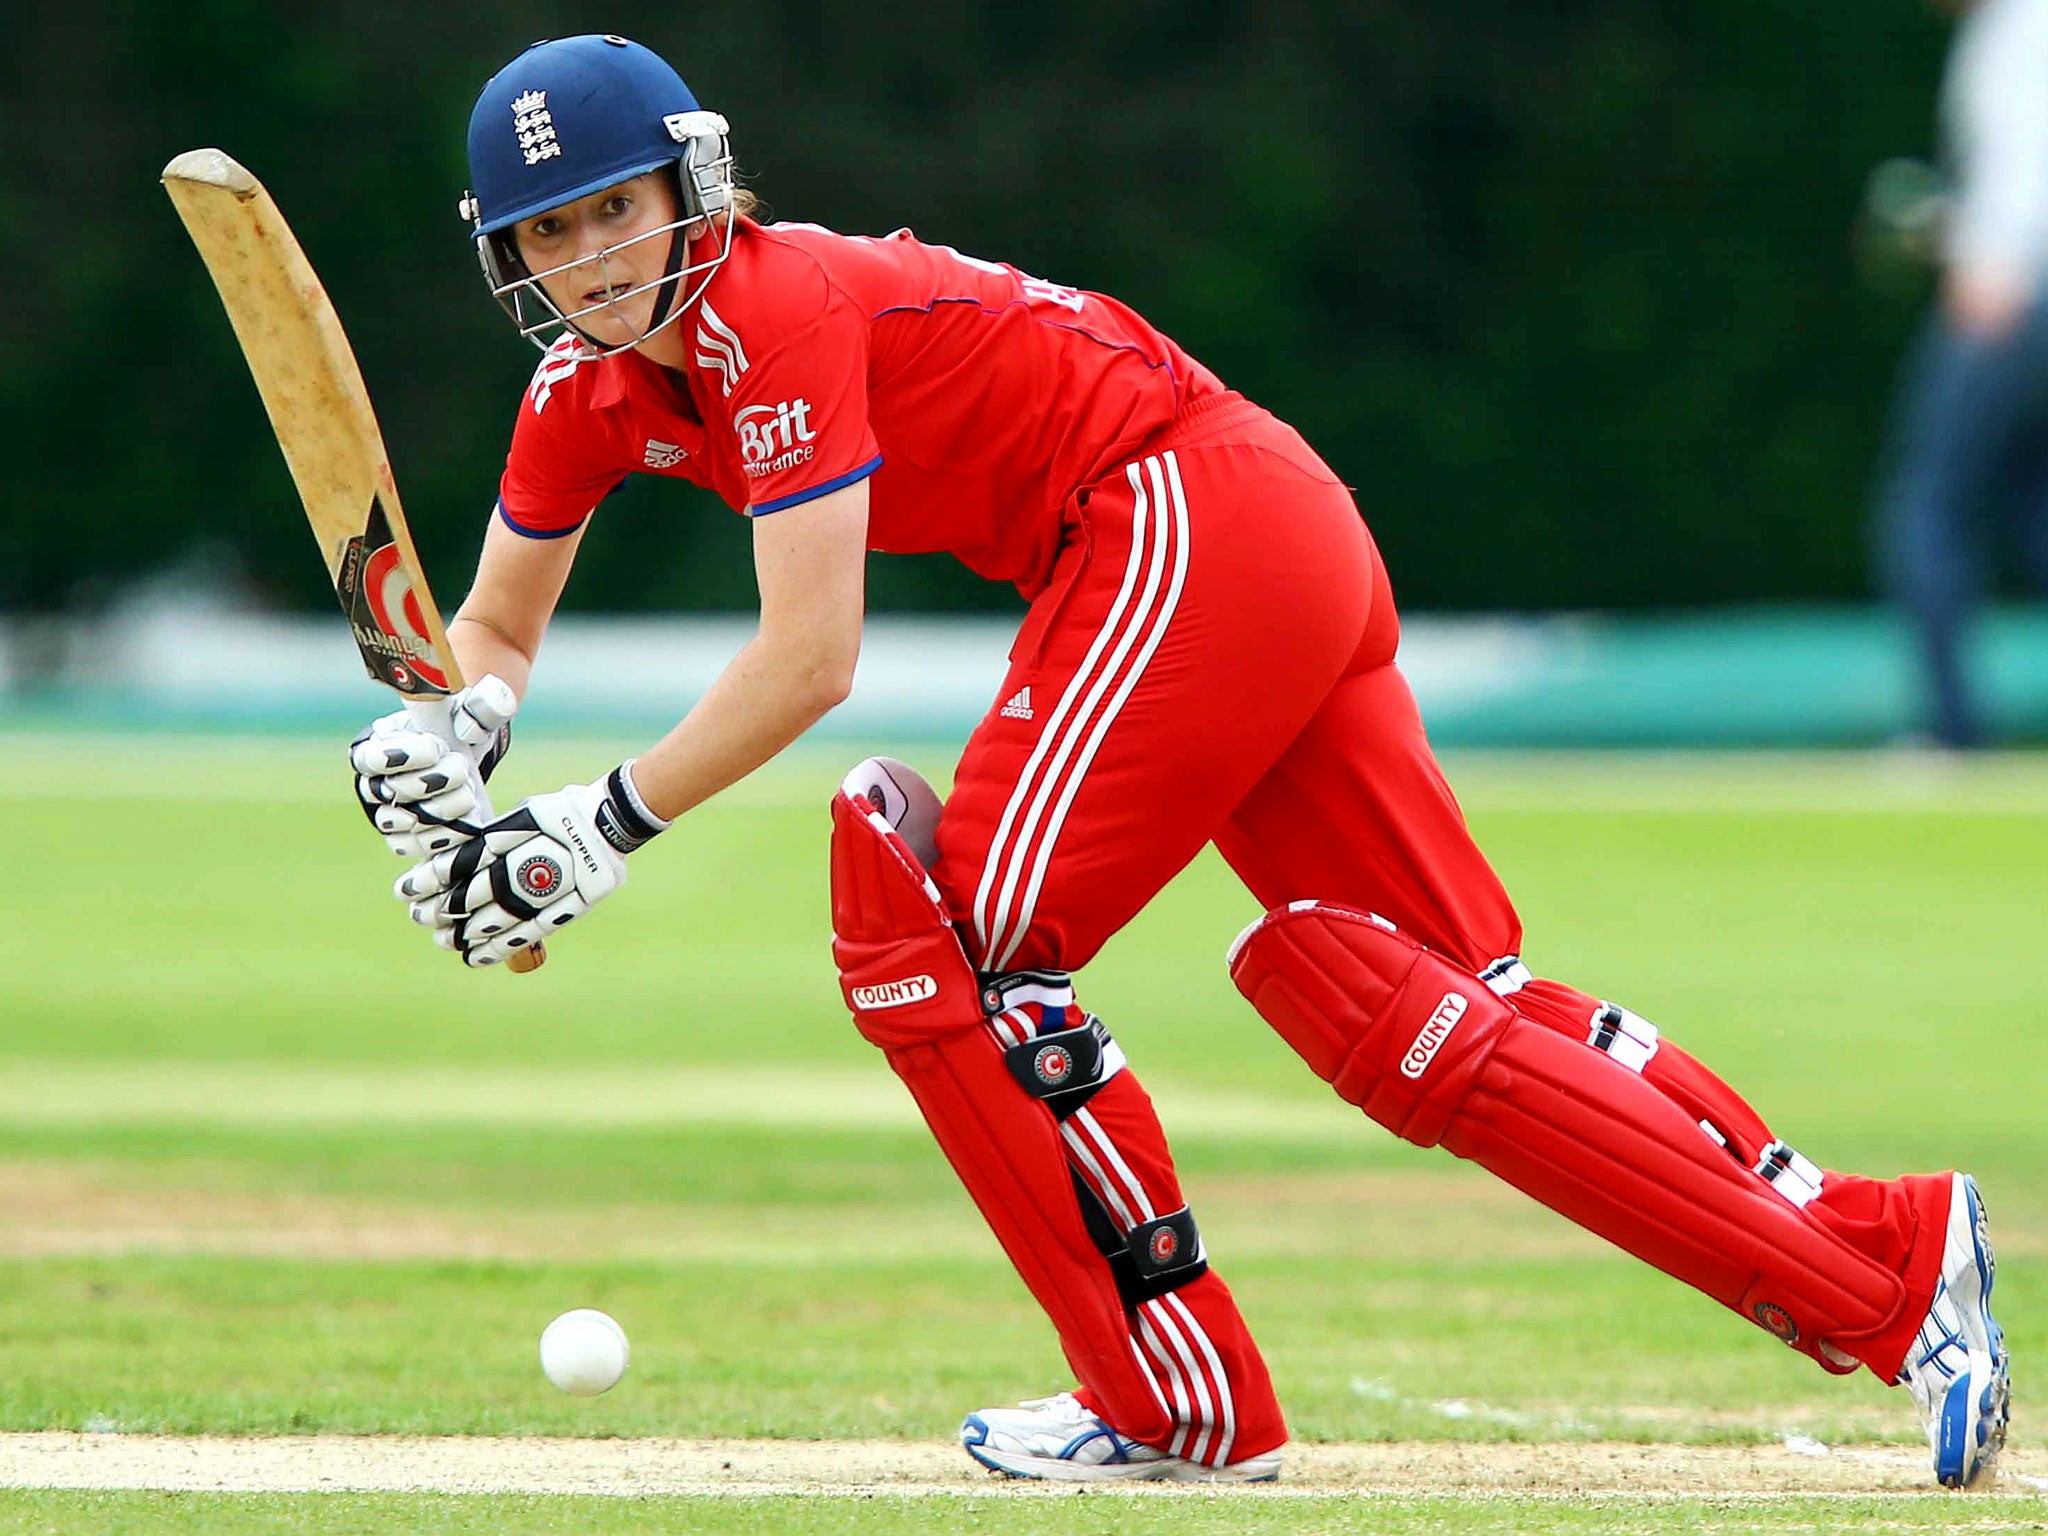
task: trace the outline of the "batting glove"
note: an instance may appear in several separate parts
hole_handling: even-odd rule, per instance
[[[474,834],[490,814],[484,785],[510,745],[510,722],[519,704],[508,683],[490,675],[449,697],[381,716],[352,741],[350,753],[359,804],[395,854],[416,859],[451,849]]]
[[[459,952],[473,968],[497,964],[577,918],[626,882],[625,857],[670,825],[649,811],[632,785],[630,760],[595,782],[529,798],[516,809],[481,827],[473,839],[426,859],[397,881],[394,893],[408,904],[414,920],[432,929],[436,943]]]

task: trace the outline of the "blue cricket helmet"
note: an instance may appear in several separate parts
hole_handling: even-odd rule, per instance
[[[472,190],[461,201],[487,280],[525,334],[545,347],[542,330],[574,325],[575,316],[560,313],[527,271],[510,230],[521,221],[648,172],[669,169],[674,175],[681,217],[673,227],[669,278],[702,275],[697,287],[680,300],[674,283],[665,290],[655,319],[665,325],[701,291],[717,261],[685,268],[685,225],[732,208],[732,162],[725,118],[703,109],[678,72],[657,54],[625,38],[610,34],[578,36],[534,43],[487,81],[471,113],[467,141]],[[537,303],[543,317],[528,324],[527,302]],[[731,242],[728,217],[719,261]]]
[[[535,43],[498,72],[484,87],[471,114],[467,141],[472,190],[481,214],[476,233],[491,233],[543,211],[679,160],[688,134],[668,126],[702,110],[678,72],[651,50],[618,36],[587,35]]]

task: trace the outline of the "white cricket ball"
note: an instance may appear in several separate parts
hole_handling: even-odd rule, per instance
[[[619,1323],[602,1311],[587,1308],[568,1311],[554,1319],[542,1333],[539,1350],[542,1367],[549,1380],[567,1394],[593,1397],[610,1389],[621,1379],[629,1363],[628,1339]]]

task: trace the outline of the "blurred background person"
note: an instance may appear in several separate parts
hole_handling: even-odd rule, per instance
[[[2048,0],[1952,0],[1940,7],[1960,15],[1941,91],[1940,120],[1947,196],[1899,197],[1904,167],[1892,165],[1873,178],[1873,213],[1909,247],[1940,221],[1933,252],[1942,266],[1938,299],[1909,352],[1896,400],[1875,511],[1879,583],[1916,627],[1929,729],[1940,744],[1958,749],[1982,744],[1988,731],[1969,679],[1971,625],[1992,581],[2001,533],[2010,527],[2034,584],[2048,590],[2048,198]]]

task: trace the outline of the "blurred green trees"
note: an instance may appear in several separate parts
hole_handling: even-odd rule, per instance
[[[460,597],[531,355],[484,293],[456,212],[467,107],[487,73],[533,37],[621,29],[666,53],[733,126],[743,168],[777,213],[862,232],[899,226],[1128,300],[1226,377],[1297,424],[1355,487],[1410,607],[1611,606],[1862,593],[1863,501],[1890,381],[1915,298],[1857,286],[1849,234],[1864,169],[1881,156],[1927,149],[1943,30],[1916,0],[1554,0],[1266,0],[857,5],[808,0],[748,5],[291,6],[247,0],[169,4],[31,8],[13,23],[0,97],[11,153],[0,176],[10,366],[0,376],[13,504],[0,537],[0,610],[73,607],[179,559],[234,566],[270,602],[325,602],[289,484],[211,287],[154,180],[174,152],[219,143],[269,183],[333,292],[377,402],[412,519],[445,604]],[[584,608],[743,606],[752,598],[743,527],[706,495],[640,482],[605,506],[568,598]],[[877,560],[877,607],[966,606],[1007,601],[939,560]]]

